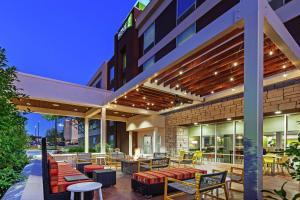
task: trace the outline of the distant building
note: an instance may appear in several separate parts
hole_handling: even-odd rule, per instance
[[[78,122],[75,120],[73,119],[69,120],[71,119],[66,119],[64,122],[64,137],[66,142],[74,143],[78,143]]]

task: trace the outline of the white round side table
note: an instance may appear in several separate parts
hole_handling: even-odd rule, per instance
[[[101,186],[102,188],[102,184],[97,182],[84,182],[82,183],[74,184],[67,187],[67,191],[70,191],[71,193],[71,200],[75,200],[74,199],[75,192],[80,192],[81,194],[81,200],[84,200],[84,192],[93,191],[99,190],[99,200],[103,200]]]

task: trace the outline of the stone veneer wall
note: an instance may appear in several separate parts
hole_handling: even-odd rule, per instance
[[[185,125],[191,124],[196,122],[203,123],[226,120],[226,118],[239,118],[243,117],[243,108],[244,104],[243,95],[241,94],[206,103],[194,107],[172,112],[166,115],[166,135],[165,133],[166,150],[173,153],[177,151],[177,130],[180,126]],[[300,79],[299,79],[277,84],[271,86],[265,87],[264,92],[264,114],[274,114],[274,112],[279,110],[287,113],[296,112],[300,111]]]

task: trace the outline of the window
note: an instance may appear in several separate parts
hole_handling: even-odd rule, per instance
[[[178,35],[176,40],[177,44],[177,46],[179,46],[192,37],[196,32],[196,27],[195,23],[194,23],[179,35]]]
[[[110,78],[109,76],[111,82],[112,81],[114,80],[114,67],[113,65],[110,69]]]
[[[191,13],[195,10],[196,4],[196,0],[177,0],[177,23],[179,24],[184,19]]]
[[[143,71],[145,71],[148,67],[152,66],[155,62],[155,60],[154,56],[152,57],[146,61],[143,65]]]
[[[154,46],[155,42],[155,24],[153,24],[145,31],[144,36],[144,54],[146,53]]]

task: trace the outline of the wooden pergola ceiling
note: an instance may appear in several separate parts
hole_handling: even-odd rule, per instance
[[[150,81],[159,85],[168,86],[175,89],[188,92],[202,97],[213,93],[222,91],[243,84],[244,78],[244,33],[242,28],[238,28],[195,53],[184,60],[161,73]],[[267,36],[265,36],[264,43],[264,77],[268,77],[280,73],[287,72],[291,70],[296,68],[289,60],[276,46]]]
[[[87,107],[83,106],[73,105],[61,103],[53,102],[46,101],[33,99],[27,98],[23,98],[19,99],[13,99],[12,101],[15,105],[19,106],[28,107],[28,111],[30,112],[30,109],[31,107],[38,108],[48,109],[65,111],[72,112],[84,113],[88,112],[91,108],[92,107]],[[108,116],[123,117],[127,118],[135,116],[137,114],[124,112],[109,110],[109,108],[106,112],[107,117]]]
[[[88,107],[73,105],[61,103],[52,102],[40,100],[33,99],[27,98],[24,98],[20,99],[13,99],[12,102],[16,105],[28,107],[32,107],[49,109],[66,111],[75,112],[86,113],[86,112],[91,109]]]
[[[155,90],[147,88],[141,86],[129,92],[112,103],[116,104],[133,107],[145,109],[149,110],[158,111],[165,109],[174,107],[175,105],[184,104],[189,104],[193,103],[193,101],[187,98],[180,97],[175,95]]]
[[[243,28],[237,28],[214,42],[191,55],[179,63],[172,66],[163,72],[151,79],[151,83],[178,90],[184,93],[190,93],[202,97],[238,86],[243,84],[244,80],[244,32]],[[183,103],[192,103],[192,100],[179,97],[161,91],[149,89],[141,86],[139,88],[131,91],[124,96],[117,99],[114,103],[116,104],[158,111],[177,106],[178,102]],[[280,73],[287,72],[296,68],[289,60],[265,34],[264,43],[264,77],[268,77]]]

